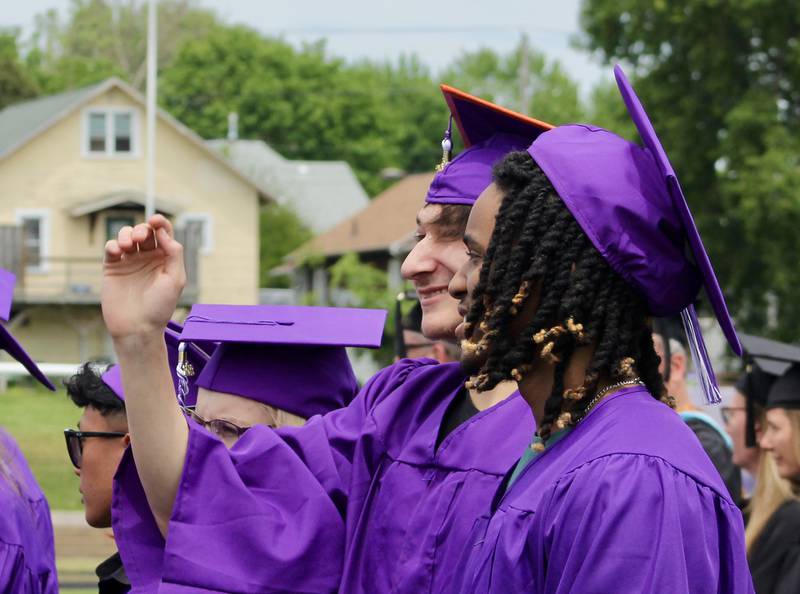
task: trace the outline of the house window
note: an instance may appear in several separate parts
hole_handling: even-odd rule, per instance
[[[22,231],[22,243],[24,263],[27,271],[32,272],[45,272],[47,267],[47,250],[49,227],[49,219],[46,211],[18,211],[16,217],[17,222]]]
[[[107,118],[105,113],[89,113],[89,151],[93,153],[106,153],[106,122]]]
[[[114,148],[115,152],[119,153],[123,152],[130,153],[132,148],[131,135],[131,113],[116,113],[114,116]]]
[[[198,230],[200,237],[200,253],[205,254],[209,254],[213,249],[213,221],[211,215],[206,213],[187,213],[179,216],[177,221],[180,226],[185,227],[191,227]]]
[[[122,156],[131,155],[135,152],[134,117],[132,110],[108,109],[94,109],[87,112],[85,145],[87,154],[97,156],[102,155],[109,156],[118,155]]]
[[[119,231],[126,226],[134,226],[135,222],[134,218],[131,216],[109,216],[106,220],[106,240],[117,239]]]

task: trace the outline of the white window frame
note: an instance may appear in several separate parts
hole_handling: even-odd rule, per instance
[[[136,159],[140,157],[139,128],[139,111],[133,107],[105,106],[94,106],[83,109],[81,116],[82,123],[81,140],[81,155],[87,159],[118,159],[125,160]],[[131,115],[131,150],[127,152],[118,152],[114,150],[114,116],[121,113]],[[90,130],[89,121],[91,114],[104,114],[106,118],[105,152],[89,151],[89,134]]]
[[[40,222],[40,263],[38,266],[32,265],[26,265],[26,272],[34,274],[43,274],[49,271],[50,240],[51,220],[51,213],[49,209],[16,209],[14,213],[16,224],[22,227],[23,219],[38,219]]]
[[[212,253],[214,249],[214,236],[213,217],[210,213],[200,212],[193,212],[179,214],[176,222],[178,226],[185,226],[186,222],[203,222],[203,229],[200,253],[202,255],[208,255]]]

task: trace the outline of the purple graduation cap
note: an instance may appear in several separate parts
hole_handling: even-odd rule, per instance
[[[196,382],[199,387],[249,398],[306,418],[345,406],[352,400],[359,388],[344,346],[376,348],[380,346],[386,315],[385,310],[295,306],[195,305],[186,319],[181,340],[197,343],[218,342],[219,344]]]
[[[4,350],[25,367],[29,374],[51,391],[56,391],[55,387],[27,353],[21,345],[4,325],[0,324],[0,350]],[[0,268],[0,319],[8,320],[13,299],[13,292],[16,278],[12,273]]]
[[[164,336],[168,354],[169,364],[176,392],[183,406],[194,406],[196,401],[197,387],[191,380],[198,376],[208,361],[209,356],[205,351],[194,345],[187,345],[181,342],[179,330],[182,330],[182,325],[173,322],[165,329]],[[125,401],[120,369],[118,365],[112,365],[102,374],[102,380],[121,400]]]
[[[623,99],[644,143],[644,148],[629,142],[606,130],[588,125],[564,125],[541,135],[527,150],[544,172],[581,227],[610,266],[645,297],[652,315],[662,317],[680,314],[708,403],[720,402],[719,391],[693,303],[701,287],[705,287],[717,319],[733,351],[741,357],[742,349],[720,287],[674,171],[639,100],[618,65],[615,74]]]
[[[10,317],[11,307],[13,299],[13,293],[16,281],[16,276],[10,271],[0,268],[0,320],[8,321]]]
[[[440,86],[451,113],[450,123],[442,141],[443,157],[426,197],[426,203],[473,205],[480,194],[492,182],[492,167],[511,151],[525,150],[536,137],[554,126],[499,106],[444,84]],[[455,121],[466,148],[450,162],[450,153],[452,148],[451,133],[453,119]]]

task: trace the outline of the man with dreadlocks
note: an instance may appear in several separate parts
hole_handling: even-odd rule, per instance
[[[128,532],[119,545],[124,562],[147,546],[163,549],[163,564],[147,563],[139,581],[161,580],[160,592],[192,591],[389,593],[449,593],[455,580],[455,564],[475,518],[485,509],[507,469],[527,442],[534,425],[526,402],[507,384],[472,398],[458,363],[441,364],[425,359],[400,361],[372,378],[348,407],[312,418],[301,428],[250,427],[230,450],[194,424],[187,425],[170,394],[160,332],[181,293],[181,247],[170,237],[168,221],[154,216],[151,225],[125,229],[107,246],[102,308],[119,357],[128,408],[135,465],[119,468],[114,503],[114,529]],[[445,96],[467,148],[451,161],[449,133],[443,144],[445,156],[418,216],[417,244],[403,265],[403,275],[414,282],[423,310],[422,331],[429,338],[450,338],[461,317],[446,287],[466,256],[460,241],[469,208],[491,179],[491,166],[513,150],[521,150],[551,126],[505,110],[445,86]],[[309,563],[308,544],[327,547],[329,563]],[[297,501],[297,513],[287,517],[279,503]],[[504,443],[487,448],[501,431]],[[340,533],[330,529],[335,519],[343,525]],[[342,574],[330,569],[337,562],[344,564]]]
[[[449,287],[467,316],[457,331],[463,338],[463,364],[476,374],[474,386],[486,390],[502,379],[514,378],[539,423],[535,438],[496,495],[489,513],[475,523],[459,568],[461,594],[554,593],[706,593],[747,594],[753,591],[745,554],[742,518],[720,477],[689,428],[671,409],[651,337],[650,316],[682,313],[708,396],[717,399],[718,392],[691,303],[704,283],[718,319],[735,353],[742,353],[720,289],[672,169],[644,111],[621,70],[615,70],[622,95],[645,144],[644,149],[595,126],[566,125],[543,134],[524,152],[512,153],[495,168],[495,183],[482,193],[469,218],[464,240],[471,256]],[[693,256],[683,251],[687,241]]]

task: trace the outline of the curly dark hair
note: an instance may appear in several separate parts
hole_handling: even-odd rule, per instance
[[[87,362],[82,365],[76,373],[64,381],[64,385],[69,396],[78,407],[83,408],[90,406],[96,409],[104,416],[120,413],[125,414],[125,404],[102,380],[101,375],[95,363]]]
[[[584,416],[601,379],[615,382],[639,377],[654,397],[669,403],[652,340],[648,309],[644,297],[613,271],[582,230],[543,172],[526,152],[513,152],[494,168],[495,183],[504,195],[466,320],[467,338],[461,348],[486,357],[477,375],[468,385],[479,390],[487,390],[508,379],[520,380],[531,367],[537,356],[555,365],[554,389],[546,401],[544,417],[537,422],[539,435],[545,442],[554,430],[574,425]],[[596,344],[582,387],[564,390],[564,373],[577,346]],[[533,293],[539,299],[532,319],[522,331],[512,332],[511,325],[523,305]]]
[[[470,205],[454,204],[441,204],[439,213],[432,223],[438,227],[438,235],[444,238],[451,238],[455,240],[460,240],[463,235],[471,209]]]

